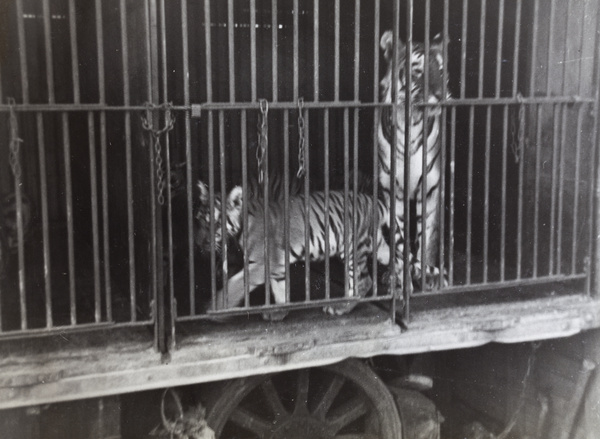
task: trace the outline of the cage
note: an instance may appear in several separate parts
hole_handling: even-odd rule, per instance
[[[594,193],[598,115],[597,2],[520,0],[331,1],[128,1],[18,0],[6,5],[2,26],[5,34],[1,67],[0,192],[3,196],[1,235],[0,338],[60,331],[153,324],[160,350],[183,322],[239,314],[287,311],[307,307],[334,307],[370,301],[389,304],[390,317],[410,318],[410,309],[480,301],[516,301],[532,295],[591,293],[596,251],[593,242],[596,212]],[[400,238],[407,244],[390,266],[404,265],[401,278],[386,281],[387,263],[379,263],[376,244],[368,256],[368,272],[374,283],[365,297],[352,296],[350,284],[360,284],[358,269],[350,276],[349,259],[359,260],[361,232],[377,242],[377,225],[363,232],[360,224],[374,220],[352,201],[364,195],[375,207],[382,196],[379,173],[383,165],[404,178],[429,172],[429,157],[417,164],[406,147],[401,167],[381,161],[377,126],[388,112],[394,113],[405,138],[394,130],[392,143],[401,142],[439,122],[439,179],[435,233],[418,236],[419,198],[429,196],[427,184],[411,195],[403,184],[392,190],[386,242],[392,249]],[[273,219],[268,228],[254,237],[244,226],[235,239],[228,239],[226,196],[236,186],[242,187],[242,225],[259,213]],[[250,292],[250,247],[261,247],[264,258],[252,268],[268,279],[274,264],[283,266],[284,300],[271,296],[268,286]],[[207,184],[209,238],[203,255],[195,241],[200,221],[198,179]],[[417,87],[417,95],[405,94],[382,103],[380,81],[388,69],[407,88]],[[324,245],[317,264],[293,253],[295,244],[308,249],[312,238]],[[438,284],[426,289],[426,270],[410,272],[414,258],[439,272]],[[392,30],[394,55],[387,62],[379,44],[385,30]],[[332,242],[339,239],[353,257],[336,263]],[[236,272],[239,303],[230,303],[228,286]],[[303,203],[309,218],[289,217],[293,203]],[[322,238],[312,228],[320,211],[324,216]],[[438,47],[440,72],[432,72],[433,47]],[[432,256],[420,251],[440,236]],[[291,243],[290,226],[304,230]],[[331,218],[337,215],[344,226],[334,230]],[[322,193],[321,211],[310,196]],[[422,78],[412,63],[423,60]],[[400,212],[407,212],[400,224],[392,219]],[[252,209],[253,197],[264,200]]]

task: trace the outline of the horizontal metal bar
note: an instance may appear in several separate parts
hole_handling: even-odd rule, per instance
[[[594,104],[594,98],[576,96],[553,96],[555,97],[513,98],[472,98],[448,100],[435,103],[426,102],[413,104],[416,108],[444,106],[448,107],[469,106],[508,105],[523,104],[527,105],[577,104]],[[73,103],[69,104],[18,104],[13,106],[5,105],[0,105],[0,112],[8,112],[12,110],[22,112],[64,112],[87,111],[144,111],[148,109],[146,105],[128,105],[80,104]],[[238,102],[234,103],[224,102],[222,103],[212,103],[185,105],[174,105],[170,107],[171,111],[192,111],[192,117],[201,117],[202,111],[223,110],[259,110],[259,102]],[[392,107],[395,103],[349,101],[326,101],[312,102],[304,102],[304,108],[309,109],[340,108],[379,108]],[[292,110],[297,108],[297,102],[269,102],[269,109],[287,109]]]

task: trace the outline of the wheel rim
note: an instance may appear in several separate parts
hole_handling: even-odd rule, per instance
[[[385,386],[371,369],[357,360],[347,360],[334,365],[270,375],[257,376],[230,381],[221,389],[215,403],[209,409],[207,421],[218,437],[228,438],[291,439],[297,438],[348,439],[369,438],[396,439],[401,437],[401,423],[393,398]]]

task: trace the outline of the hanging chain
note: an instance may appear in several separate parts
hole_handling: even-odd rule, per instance
[[[258,146],[256,152],[256,156],[259,173],[259,183],[262,184],[264,180],[264,169],[265,165],[264,160],[265,155],[268,144],[268,103],[266,99],[261,99],[259,102],[261,115],[260,116],[258,124]]]
[[[524,136],[525,112],[525,106],[523,102],[523,95],[519,92],[517,96],[518,106],[518,118],[513,116],[511,123],[511,148],[515,161],[515,163],[519,163],[520,160],[521,150],[525,145],[524,144],[525,140]],[[518,126],[514,125],[518,124]]]
[[[167,133],[173,129],[175,121],[175,119],[171,111],[172,107],[172,103],[166,103],[158,106],[147,102],[145,105],[146,107],[145,113],[141,117],[142,125],[144,129],[150,133],[152,145],[155,153],[155,163],[157,180],[158,200],[159,204],[163,205],[165,200],[164,196],[165,182],[165,173],[162,155],[162,146],[160,140],[161,135]],[[163,128],[155,129],[152,120],[152,110],[163,109],[165,110],[165,124]]]
[[[14,98],[8,98],[9,112],[10,139],[9,148],[9,162],[15,181],[16,186],[20,186],[22,171],[20,163],[20,145],[23,141],[18,135],[18,121],[15,109],[16,104]]]
[[[525,401],[528,383],[532,373],[535,360],[536,352],[541,345],[538,341],[531,344],[531,352],[528,359],[526,371],[522,381],[522,386],[517,406],[511,417],[511,418],[504,430],[495,438],[497,439],[505,439],[510,433],[516,424],[518,416],[521,414]]]
[[[299,138],[298,143],[299,147],[298,152],[298,166],[297,177],[300,178],[304,176],[305,172],[305,122],[303,112],[304,104],[304,100],[301,96],[298,101],[298,132]]]

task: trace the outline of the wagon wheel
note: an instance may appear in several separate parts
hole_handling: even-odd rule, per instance
[[[372,370],[358,360],[347,360],[338,364],[317,368],[257,376],[230,381],[220,390],[216,401],[209,409],[207,422],[219,438],[298,439],[312,438],[317,439],[401,439],[401,422],[392,395]]]

